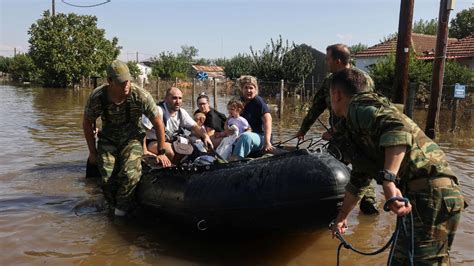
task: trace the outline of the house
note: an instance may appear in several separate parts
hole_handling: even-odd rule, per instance
[[[456,61],[462,65],[474,70],[474,35],[471,35],[453,42],[450,42],[447,47],[446,58],[451,59]],[[430,55],[418,58],[424,60],[434,60],[434,54]]]
[[[222,80],[226,78],[225,75],[223,66],[209,65],[192,65],[191,67],[190,76],[192,77],[196,77],[196,76],[199,72],[203,72],[207,73],[209,79],[218,79]]]
[[[138,77],[138,82],[141,87],[145,86],[144,85],[149,83],[148,76],[151,75],[152,71],[152,68],[142,63],[137,63],[137,67],[140,69],[140,73],[141,73]]]
[[[397,37],[388,40],[370,47],[365,50],[359,52],[354,55],[356,67],[368,72],[368,68],[373,65],[379,60],[391,54],[396,52]],[[416,33],[412,33],[411,40],[411,45],[417,59],[423,59],[421,60],[432,58],[434,57],[436,44],[436,36]],[[453,38],[448,38],[448,49],[451,44],[458,41],[457,39]]]

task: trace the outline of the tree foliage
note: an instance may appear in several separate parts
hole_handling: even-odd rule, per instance
[[[30,45],[30,54],[35,64],[41,71],[44,85],[62,87],[70,86],[76,83],[83,77],[103,74],[108,64],[118,56],[120,48],[117,45],[118,39],[114,38],[110,41],[105,38],[105,30],[97,28],[97,19],[95,16],[83,15],[78,15],[73,13],[51,16],[49,11],[45,11],[42,18],[33,23],[29,30],[30,37],[29,41]]]
[[[451,20],[450,24],[450,29],[449,33],[450,37],[458,38],[459,39],[472,35],[474,35],[474,8],[468,8],[470,9],[465,9],[456,14],[456,17]]]
[[[414,22],[412,32],[417,33],[425,34],[430,35],[436,35],[437,33],[437,25],[438,23],[436,19],[426,20],[421,19],[419,20]]]
[[[394,77],[395,69],[395,54],[390,54],[390,55],[380,60],[370,68],[369,72],[375,83],[375,86],[377,90],[388,96],[392,96],[392,87],[394,83],[395,75]],[[411,54],[409,64],[409,82],[422,83],[430,84],[432,79],[433,65],[433,61],[424,61],[415,59],[412,51]],[[473,75],[473,71],[461,65],[455,61],[446,61],[443,84],[452,85],[456,83],[466,84],[470,83]]]
[[[260,51],[255,51],[251,45],[250,49],[254,64],[253,69],[254,75],[263,80],[272,81],[279,80],[284,78],[283,71],[283,62],[284,56],[290,49],[288,41],[289,40],[283,41],[281,35],[275,42],[272,38],[270,41],[270,44],[267,43],[264,49]]]
[[[128,63],[127,61],[127,65],[129,69],[131,76],[135,79],[139,78],[138,77],[141,73],[140,69],[137,65],[137,62],[133,61],[129,61]]]
[[[152,75],[157,77],[164,78],[176,78],[185,79],[187,76],[187,74],[190,69],[194,59],[198,54],[198,49],[193,46],[182,45],[181,48],[181,52],[175,54],[169,51],[160,53],[158,57],[155,57],[152,61]]]
[[[349,47],[349,49],[352,55],[353,55],[359,52],[367,49],[369,45],[363,44],[359,42],[358,44],[353,45]]]
[[[283,75],[284,79],[290,81],[294,82],[298,82],[302,81],[308,77],[312,71],[315,65],[315,59],[311,50],[312,48],[306,44],[296,45],[293,44],[293,49],[288,52],[284,55],[283,64]]]
[[[239,54],[230,59],[227,63],[226,61],[224,70],[226,77],[230,78],[231,79],[236,79],[242,75],[248,75],[253,73],[253,67],[254,63],[253,62],[252,57],[246,54],[240,54],[239,52]]]
[[[313,54],[311,51],[311,47],[303,44],[299,46],[293,43],[290,47],[288,40],[283,41],[281,34],[277,40],[270,39],[270,43],[267,43],[264,49],[260,51],[255,51],[252,46],[250,48],[252,62],[253,60],[252,73],[261,80],[272,81],[277,81],[283,79],[299,82],[309,75],[314,67],[314,61]]]
[[[9,66],[9,72],[13,81],[33,81],[37,80],[39,74],[33,61],[28,54],[19,54],[12,59]]]
[[[12,59],[13,58],[0,56],[0,72],[9,73],[10,66]]]

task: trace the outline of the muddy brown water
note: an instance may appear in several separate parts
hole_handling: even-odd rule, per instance
[[[82,134],[81,123],[83,108],[90,90],[49,89],[0,85],[0,145],[3,150],[0,156],[0,265],[225,265],[335,265],[338,241],[332,240],[325,226],[308,231],[293,233],[249,233],[221,232],[218,236],[201,234],[182,228],[175,224],[149,217],[122,222],[110,219],[105,212],[97,211],[95,202],[101,202],[101,195],[94,183],[84,179],[87,150]],[[456,136],[444,131],[438,142],[442,145],[455,172],[459,175],[466,198],[471,201],[474,197],[474,133],[467,131]],[[382,246],[389,238],[394,227],[395,215],[383,213],[377,216],[365,216],[356,211],[349,218],[350,227],[346,238],[357,247],[370,249]],[[451,254],[452,265],[474,265],[473,239],[474,229],[474,208],[470,207],[464,213]],[[287,114],[281,121],[274,119],[274,135],[277,140],[287,139],[295,133],[304,113],[290,103]],[[343,249],[341,259],[342,265],[385,265],[387,253],[366,258]],[[223,96],[219,103],[219,110],[223,111],[227,97]],[[312,132],[316,136],[324,129],[317,124]],[[416,118],[422,123],[425,114],[419,111]],[[382,198],[380,189],[378,191],[380,203]],[[189,111],[190,100],[186,100]]]

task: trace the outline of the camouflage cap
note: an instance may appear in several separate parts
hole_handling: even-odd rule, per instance
[[[114,60],[107,68],[106,73],[107,71],[107,77],[112,79],[120,83],[133,80],[128,67],[127,64],[119,60]]]

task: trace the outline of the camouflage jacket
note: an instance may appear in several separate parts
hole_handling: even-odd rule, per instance
[[[331,110],[330,93],[330,87],[333,75],[334,74],[330,74],[324,79],[320,89],[316,93],[313,99],[312,104],[300,127],[300,131],[306,134],[306,133],[314,123],[317,119],[326,109]],[[357,70],[364,74],[366,78],[367,82],[367,87],[368,91],[374,91],[374,83],[371,77],[365,72],[353,66],[352,69]],[[329,122],[331,127],[335,125],[341,119],[334,115],[332,111],[330,111],[330,115]]]
[[[425,135],[418,125],[400,111],[390,102],[386,98],[373,93],[368,92],[355,95],[349,105],[347,118],[336,125],[337,131],[342,130],[347,138],[352,142],[356,150],[352,158],[353,167],[357,169],[363,169],[367,176],[375,176],[384,166],[385,155],[384,148],[392,146],[407,145],[407,150],[398,174],[402,188],[409,180],[420,178],[451,177],[458,182],[446,160],[445,155],[438,145]],[[348,191],[357,194],[357,189],[362,189],[352,182],[353,187],[348,186]]]
[[[122,103],[118,105],[110,102],[107,97],[107,91],[108,85],[103,85],[95,89],[90,95],[86,105],[84,115],[91,121],[95,121],[100,115],[102,122],[102,129],[99,138],[104,138],[116,143],[120,143],[144,134],[144,130],[141,125],[141,116],[143,114],[151,120],[158,115],[158,111],[157,106],[149,92],[132,83],[130,93],[126,100]]]

